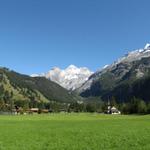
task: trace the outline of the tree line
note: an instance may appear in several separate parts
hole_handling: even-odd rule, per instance
[[[0,86],[0,91],[4,91],[4,92],[0,93],[0,111],[13,111],[11,110],[15,108],[15,106],[21,107],[23,111],[26,111],[31,108],[39,108],[40,110],[45,109],[49,110],[51,112],[62,112],[60,111],[69,112],[92,112],[103,113],[107,112],[108,105],[108,101],[109,101],[110,102],[110,106],[115,107],[123,114],[150,114],[150,102],[146,102],[143,100],[135,97],[131,98],[128,102],[118,102],[115,97],[111,97],[111,98],[107,101],[103,101],[100,99],[99,99],[95,101],[93,99],[89,101],[88,100],[71,102],[72,103],[64,103],[55,101],[51,101],[47,102],[37,101],[35,97],[33,96],[30,97],[30,99],[22,100],[14,100],[13,96],[13,92],[9,92],[6,90],[5,92],[4,90],[2,86]]]

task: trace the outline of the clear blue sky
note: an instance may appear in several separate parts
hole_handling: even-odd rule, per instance
[[[4,66],[19,72],[28,74],[46,72],[54,66],[59,66],[60,68],[64,68],[71,64],[79,66],[85,66],[94,71],[100,68],[106,64],[110,64],[119,57],[125,54],[129,50],[143,47],[148,42],[150,42],[150,0],[0,0],[0,66]]]

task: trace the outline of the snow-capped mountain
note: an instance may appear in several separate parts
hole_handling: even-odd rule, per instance
[[[123,62],[132,62],[136,60],[139,60],[144,57],[149,57],[150,55],[150,44],[146,44],[144,48],[142,49],[135,50],[130,52],[123,57],[117,60],[119,61],[115,62],[115,64],[117,64]]]
[[[94,82],[95,84],[97,80],[101,79],[102,76],[107,73],[107,75],[111,73],[111,75],[112,73],[115,79],[116,75],[118,80],[118,78],[120,79],[128,73],[133,66],[133,62],[139,61],[144,58],[149,58],[150,56],[150,44],[146,44],[144,48],[132,51],[128,53],[110,65],[106,65],[100,70],[99,70],[92,75],[91,76],[78,90],[79,93],[81,93],[85,91],[90,90]],[[144,74],[142,69],[141,69],[142,67],[135,69],[137,79],[138,78],[143,77]],[[106,79],[106,76],[105,77]]]
[[[53,81],[57,83],[63,87],[69,90],[73,90],[80,87],[84,82],[88,80],[88,78],[94,73],[88,69],[89,68],[83,67],[79,68],[73,65],[71,65],[66,68],[67,69],[61,70],[60,68],[56,67],[52,68],[51,70],[46,73],[40,74],[41,75],[37,74],[30,75],[33,77],[39,76],[43,76],[52,81]]]

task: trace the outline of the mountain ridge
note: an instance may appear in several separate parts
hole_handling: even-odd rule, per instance
[[[51,69],[51,70],[46,73],[40,74],[33,74],[30,76],[34,77],[41,76],[45,77],[50,80],[55,82],[68,90],[72,90],[71,91],[75,90],[75,89],[80,87],[80,86],[94,73],[87,68],[85,67],[79,67],[79,68],[74,65],[70,65],[65,69],[63,69],[63,70],[58,67],[55,67]]]
[[[123,87],[130,86],[136,88],[133,86],[134,82],[142,82],[139,80],[144,80],[150,76],[150,44],[146,44],[146,46],[142,49],[135,50],[130,52],[113,63],[112,64],[105,67],[101,70],[94,73],[81,87],[76,90],[80,95],[84,97],[97,96],[105,97],[105,99],[109,96],[117,95],[116,97],[118,98],[118,93],[116,89],[120,86],[122,86],[122,91],[128,95],[129,96],[139,95],[138,94],[133,92],[127,93],[124,89],[123,91]],[[142,98],[146,99],[143,94],[139,97]],[[133,90],[130,87],[129,90]]]

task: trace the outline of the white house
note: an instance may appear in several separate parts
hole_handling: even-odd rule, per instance
[[[113,106],[112,108],[111,106],[111,114],[121,114],[121,113],[118,109]]]

